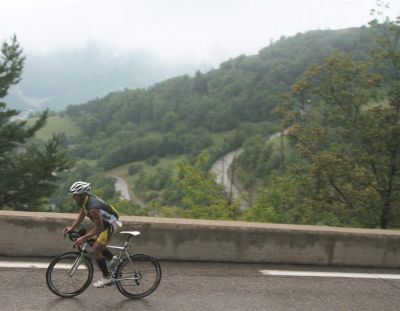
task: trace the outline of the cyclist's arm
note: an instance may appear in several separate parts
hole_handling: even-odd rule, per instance
[[[103,224],[103,220],[100,213],[99,209],[95,208],[91,208],[89,212],[91,217],[92,217],[92,221],[93,221],[96,227],[90,233],[93,231],[94,231],[94,235],[95,235],[99,236],[105,229]]]
[[[85,235],[79,238],[74,243],[78,246],[82,245],[84,242],[97,235],[97,236],[101,234],[104,230],[104,227],[102,218],[100,212],[97,208],[91,208],[89,211],[91,218],[94,223],[96,227],[91,230]]]
[[[66,234],[71,231],[75,230],[75,228],[79,226],[81,224],[85,217],[85,214],[82,208],[80,211],[80,212],[77,217],[74,223],[70,227],[66,227],[64,230],[64,234]]]

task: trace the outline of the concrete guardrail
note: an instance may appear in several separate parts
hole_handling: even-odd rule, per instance
[[[331,227],[270,224],[244,222],[177,219],[125,216],[120,218],[124,224],[122,230],[139,230],[142,234],[135,239],[134,252],[148,254],[162,260],[203,261],[297,264],[400,268],[400,232],[392,230],[335,228]],[[63,239],[62,230],[74,221],[77,214],[0,211],[0,256],[31,256],[50,257],[72,249],[71,242]],[[123,240],[120,234],[116,233],[110,245],[117,245]],[[93,227],[90,221],[85,221],[83,225],[89,229]]]

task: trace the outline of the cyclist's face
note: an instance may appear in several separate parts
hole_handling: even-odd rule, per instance
[[[81,205],[81,204],[83,200],[83,195],[81,194],[73,194],[72,196],[73,200],[76,205]]]

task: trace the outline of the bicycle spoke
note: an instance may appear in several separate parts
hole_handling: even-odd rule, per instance
[[[149,256],[141,255],[131,256],[132,261],[127,259],[119,266],[118,273],[119,273],[116,284],[121,293],[130,298],[141,298],[146,296],[153,292],[157,287],[161,278],[161,270],[157,261]]]
[[[84,257],[78,258],[79,253],[67,253],[54,259],[54,260],[50,265],[46,275],[46,280],[49,287],[54,293],[62,297],[72,297],[84,291],[90,283],[93,276],[93,268],[88,260]]]

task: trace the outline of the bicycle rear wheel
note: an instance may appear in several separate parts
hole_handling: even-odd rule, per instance
[[[119,266],[116,273],[116,285],[118,290],[127,297],[135,299],[139,299],[149,295],[150,294],[155,291],[159,284],[161,279],[161,267],[157,260],[152,257],[142,254],[138,254],[125,259]]]
[[[91,261],[81,253],[77,252],[68,252],[60,255],[53,259],[48,268],[46,274],[46,282],[49,289],[55,294],[64,298],[70,298],[80,294],[88,288],[93,278],[93,265]]]

